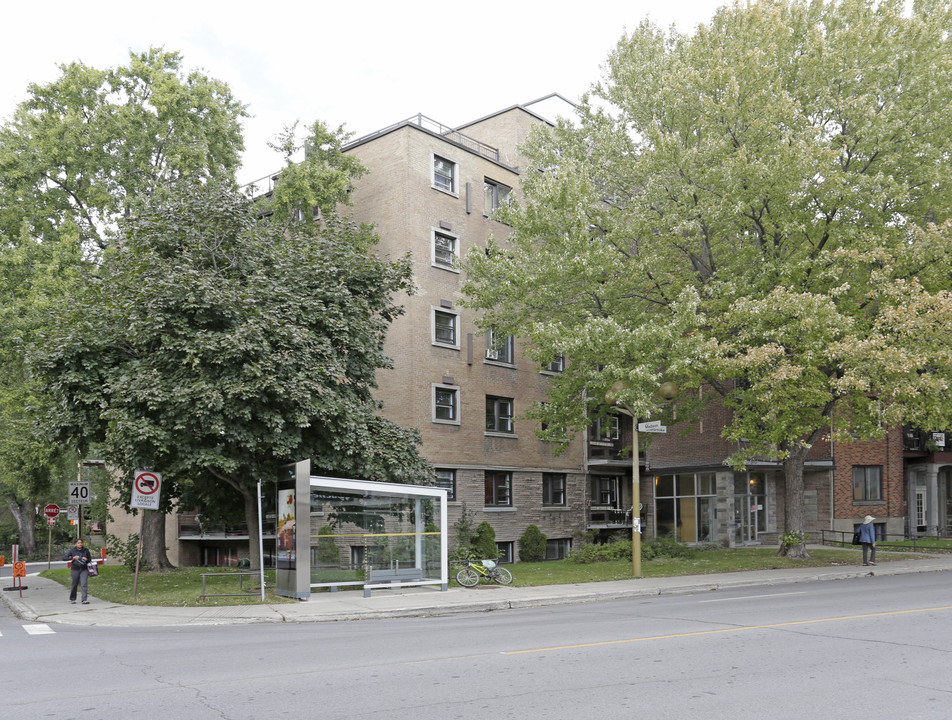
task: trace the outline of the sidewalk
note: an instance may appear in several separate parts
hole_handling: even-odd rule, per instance
[[[455,587],[443,592],[429,588],[407,588],[392,590],[375,590],[370,598],[364,598],[362,592],[316,592],[307,601],[291,604],[208,607],[174,607],[111,605],[90,595],[90,605],[69,604],[67,589],[57,582],[33,575],[24,579],[27,588],[21,592],[4,590],[0,595],[19,618],[33,622],[115,627],[144,627],[265,623],[296,623],[443,615],[582,603],[645,596],[699,593],[735,588],[766,586],[867,577],[952,570],[952,554],[882,562],[875,566],[841,565],[818,568],[768,570],[665,578],[649,578],[569,585],[557,585],[522,588],[484,585],[471,589]],[[4,578],[4,587],[8,586],[10,578]],[[89,589],[96,589],[94,579]]]

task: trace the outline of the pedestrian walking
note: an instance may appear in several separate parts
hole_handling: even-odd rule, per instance
[[[69,599],[72,604],[76,604],[77,588],[81,586],[81,604],[89,604],[87,596],[88,589],[89,565],[92,559],[89,550],[85,548],[82,539],[78,539],[73,547],[68,550],[62,560],[70,562],[71,580],[71,586]]]
[[[876,519],[868,514],[859,529],[860,538],[863,554],[863,566],[875,565],[876,553],[876,537],[875,528],[871,523]]]

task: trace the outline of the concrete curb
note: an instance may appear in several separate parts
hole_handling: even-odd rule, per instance
[[[130,606],[105,603],[90,595],[92,605],[69,605],[64,587],[54,581],[36,576],[29,576],[29,595],[22,598],[15,592],[2,592],[3,600],[19,618],[27,621],[93,627],[174,627],[276,623],[302,623],[446,616],[464,613],[483,613],[562,605],[582,604],[643,597],[710,593],[724,590],[857,579],[879,576],[948,571],[952,570],[951,556],[889,561],[873,567],[849,566],[830,568],[780,569],[666,578],[636,579],[582,584],[533,587],[487,586],[472,589],[452,588],[444,593],[426,587],[377,591],[369,599],[356,592],[316,593],[307,601],[294,604],[205,607],[172,607]]]

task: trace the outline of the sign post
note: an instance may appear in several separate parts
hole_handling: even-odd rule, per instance
[[[5,591],[11,591],[19,589],[21,599],[23,589],[29,589],[22,584],[22,578],[26,575],[24,562],[20,562],[18,556],[18,544],[13,544],[11,548],[12,552],[13,586],[1,588]],[[2,558],[0,555],[0,565],[3,565]]]
[[[44,507],[44,513],[47,518],[48,524],[48,569],[51,569],[51,539],[52,527],[55,523],[56,518],[60,513],[60,509],[58,505],[50,503]]]
[[[133,599],[137,598],[137,588],[142,549],[142,539],[144,528],[145,510],[159,510],[159,505],[161,481],[161,474],[151,471],[142,470],[135,472],[133,489],[130,507],[142,509],[133,588]]]

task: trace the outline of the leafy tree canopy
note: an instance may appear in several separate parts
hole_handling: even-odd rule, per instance
[[[59,464],[70,451],[48,440],[35,426],[35,420],[45,414],[50,398],[25,361],[48,320],[51,305],[73,295],[93,269],[89,266],[116,235],[118,218],[136,211],[142,202],[162,193],[167,184],[181,178],[233,180],[242,147],[239,120],[245,113],[225,85],[196,72],[183,73],[179,54],[153,49],[141,54],[131,54],[128,66],[103,71],[78,63],[62,66],[62,77],[47,85],[30,85],[28,98],[0,128],[0,493],[12,507],[32,507],[43,500],[55,476],[62,482]]]
[[[245,115],[244,107],[233,98],[227,85],[197,72],[183,73],[181,55],[154,48],[141,54],[130,53],[130,65],[101,71],[78,62],[62,66],[62,77],[47,85],[30,85],[28,99],[19,105],[10,121],[0,129],[0,231],[9,241],[25,231],[29,238],[51,240],[68,231],[93,250],[104,247],[115,233],[117,217],[136,211],[139,204],[178,178],[232,179],[243,148],[239,119]]]
[[[527,337],[540,363],[563,351],[570,361],[540,414],[554,427],[587,424],[586,398],[601,398],[616,380],[626,388],[618,397],[643,418],[659,412],[658,384],[669,379],[681,385],[680,408],[716,397],[734,412],[723,434],[732,440],[751,439],[734,459],[735,465],[775,447],[786,460],[788,529],[802,528],[797,496],[806,450],[832,426],[869,438],[898,422],[944,426],[952,415],[952,294],[951,162],[952,11],[947,0],[918,0],[906,14],[902,2],[765,0],[726,7],[691,35],[662,31],[646,22],[620,40],[608,61],[605,75],[582,101],[578,126],[567,123],[533,134],[524,149],[535,166],[523,174],[523,201],[510,209],[511,238],[468,257],[470,303],[502,332]]]
[[[316,471],[366,479],[426,481],[431,471],[416,451],[418,436],[377,417],[372,396],[376,369],[389,365],[381,349],[389,323],[401,312],[391,296],[410,287],[410,261],[385,262],[363,251],[374,243],[370,230],[332,214],[318,225],[299,223],[283,227],[258,220],[255,204],[229,188],[212,183],[181,182],[165,199],[154,201],[124,225],[124,233],[106,250],[87,290],[64,306],[36,356],[36,366],[59,402],[49,420],[61,437],[77,444],[98,443],[107,461],[119,468],[155,467],[192,494],[220,492],[223,483],[243,495],[250,527],[256,516],[251,503],[256,482],[273,480],[280,465],[309,456]]]

